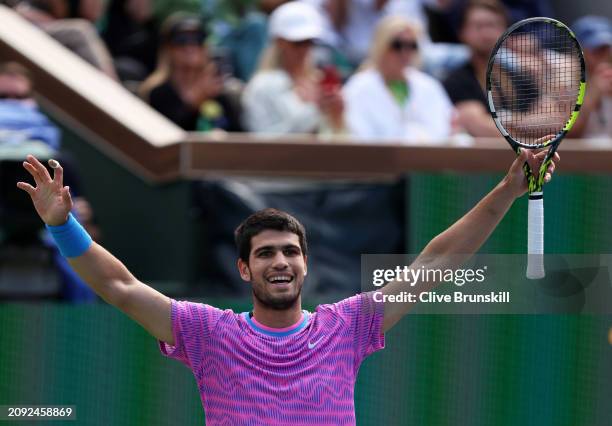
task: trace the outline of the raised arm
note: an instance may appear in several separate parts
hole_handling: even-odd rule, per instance
[[[537,171],[547,152],[543,151],[535,155],[530,150],[522,150],[511,166],[508,173],[500,183],[473,208],[465,215],[443,232],[430,241],[421,253],[409,268],[416,269],[423,267],[427,269],[450,269],[458,267],[481,247],[505,215],[516,198],[524,194],[527,190],[527,181],[522,170],[523,164],[527,161],[532,169]],[[385,303],[383,328],[385,332],[398,322],[416,303],[407,303]],[[383,294],[398,294],[405,289],[405,283],[396,281],[388,284],[381,290]],[[438,283],[425,283],[417,289],[422,292],[431,290]],[[546,183],[550,180],[556,164],[552,161],[546,177]],[[555,161],[559,161],[560,157],[555,153]]]
[[[36,187],[24,182],[17,183],[18,187],[29,194],[36,210],[41,218],[54,234],[64,239],[64,244],[59,244],[60,249],[79,276],[105,301],[121,310],[144,327],[155,338],[174,345],[171,320],[171,300],[166,296],[137,280],[121,262],[101,246],[91,241],[85,231],[75,222],[70,213],[73,204],[68,187],[63,186],[63,169],[58,163],[52,179],[46,168],[31,154],[23,164],[24,168],[34,177]]]

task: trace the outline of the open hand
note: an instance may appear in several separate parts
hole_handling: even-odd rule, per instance
[[[23,167],[32,175],[36,184],[36,188],[25,182],[18,182],[16,186],[29,194],[36,210],[40,217],[47,225],[54,226],[62,225],[67,221],[68,215],[72,208],[73,204],[70,194],[69,187],[63,185],[63,170],[60,164],[56,162],[57,166],[54,170],[54,177],[52,178],[46,168],[33,155],[28,155],[26,159],[23,163]],[[51,162],[56,160],[49,160],[51,166]]]
[[[181,98],[195,109],[199,110],[201,106],[205,101],[216,98],[218,96],[223,92],[224,85],[222,76],[219,74],[217,66],[213,62],[209,62],[199,74],[197,78],[192,84],[180,89],[181,93]]]

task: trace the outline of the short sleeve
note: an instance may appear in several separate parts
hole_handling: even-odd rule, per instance
[[[162,341],[158,341],[160,350],[163,355],[177,360],[191,368],[196,360],[202,359],[202,354],[210,340],[213,332],[223,311],[208,305],[190,302],[172,300],[171,307],[171,311],[172,331],[174,339],[174,346]]]
[[[357,369],[363,360],[372,353],[384,348],[385,343],[383,330],[384,308],[384,304],[375,302],[373,296],[373,291],[356,295],[331,305],[338,315],[339,315],[349,324],[354,337],[355,361],[355,369]]]
[[[472,68],[462,67],[449,75],[442,84],[447,93],[452,103],[455,105],[461,102],[468,101],[478,101],[486,107],[487,103],[484,93],[473,73]]]

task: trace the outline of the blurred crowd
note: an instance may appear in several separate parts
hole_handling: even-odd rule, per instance
[[[307,133],[350,136],[354,140],[442,143],[455,136],[485,137],[498,135],[487,111],[484,87],[487,59],[497,39],[511,23],[529,16],[555,16],[548,0],[238,0],[5,0],[15,11],[110,77],[119,81],[179,126],[188,131],[241,131],[274,134]],[[612,30],[609,18],[587,15],[571,25],[584,48],[589,79],[588,96],[572,136],[606,138],[612,134]]]

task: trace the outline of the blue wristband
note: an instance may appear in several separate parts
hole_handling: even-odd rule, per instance
[[[74,217],[70,212],[67,222],[65,224],[57,226],[46,226],[53,238],[61,253],[65,257],[78,257],[88,250],[92,243],[91,237]]]

